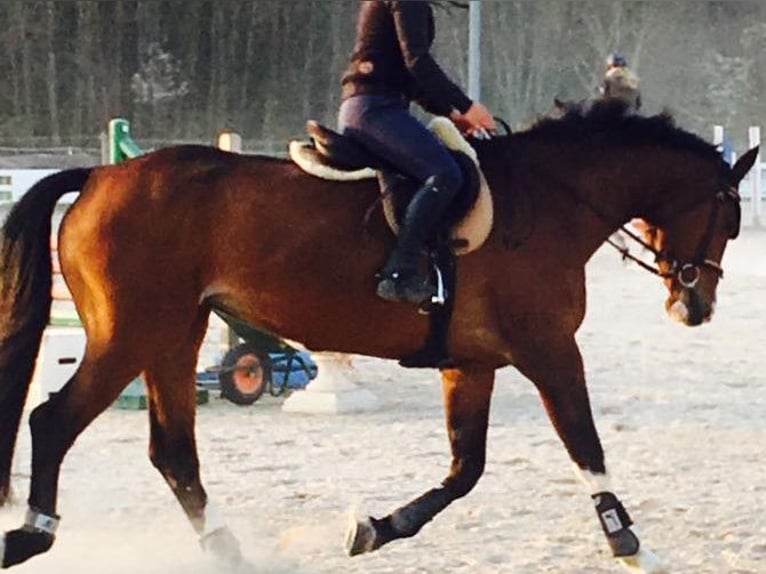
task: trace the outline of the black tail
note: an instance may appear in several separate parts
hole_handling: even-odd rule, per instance
[[[33,374],[43,332],[48,323],[51,307],[52,268],[50,243],[53,213],[57,200],[65,193],[82,189],[93,169],[79,168],[59,172],[45,178],[34,185],[11,210],[0,233],[0,507],[8,500],[10,493],[10,479],[12,460],[21,417]]]

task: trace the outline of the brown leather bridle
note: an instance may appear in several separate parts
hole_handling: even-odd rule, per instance
[[[644,248],[653,253],[655,266],[647,263],[630,253],[628,248],[621,245],[610,238],[606,241],[622,254],[623,259],[631,260],[643,268],[665,279],[676,276],[680,284],[687,289],[691,289],[695,287],[701,275],[701,268],[712,269],[717,275],[720,280],[723,276],[723,269],[720,263],[711,259],[707,256],[715,231],[721,207],[729,202],[735,205],[737,214],[736,221],[729,231],[729,240],[737,237],[740,231],[741,213],[741,198],[736,187],[730,186],[725,190],[717,192],[712,199],[713,205],[705,231],[701,237],[693,258],[688,261],[679,260],[666,251],[657,249],[625,225],[621,226],[620,231],[638,243]],[[661,271],[659,263],[668,263],[669,271]]]

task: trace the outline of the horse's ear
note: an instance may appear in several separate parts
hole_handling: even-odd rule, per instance
[[[738,159],[734,166],[731,168],[730,179],[731,179],[730,183],[736,186],[746,175],[753,165],[759,153],[759,145],[751,149]]]

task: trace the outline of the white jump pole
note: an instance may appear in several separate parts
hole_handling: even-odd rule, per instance
[[[762,223],[761,212],[762,214],[762,177],[763,165],[761,162],[761,154],[760,151],[754,164],[750,179],[751,183],[751,194],[753,205],[753,217],[755,226],[760,226]],[[748,131],[749,141],[749,149],[760,145],[760,127],[755,126],[751,126]]]

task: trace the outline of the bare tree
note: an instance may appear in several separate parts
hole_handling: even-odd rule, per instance
[[[285,139],[301,132],[308,116],[333,124],[339,103],[340,79],[352,48],[357,0],[249,0],[243,3],[208,0],[115,0],[111,2],[36,0],[3,0],[0,4],[0,66],[7,72],[0,98],[0,137],[17,140],[38,134],[52,142],[100,132],[109,118],[119,115],[132,120],[141,138],[164,141],[180,138],[210,141],[216,130],[235,128],[248,138]],[[497,113],[519,127],[550,109],[553,98],[582,99],[595,96],[607,53],[620,50],[641,78],[645,114],[669,108],[684,126],[705,134],[713,123],[729,124],[742,132],[743,126],[762,123],[765,112],[762,95],[766,85],[766,5],[763,1],[685,0],[571,0],[511,0],[482,3],[482,99]],[[468,11],[457,9],[437,10],[437,57],[459,83],[465,85],[468,72]]]
[[[49,132],[54,145],[59,145],[61,140],[61,129],[59,115],[59,105],[57,96],[58,82],[55,42],[56,29],[55,28],[56,21],[55,14],[55,3],[51,0],[45,4],[46,47],[47,49],[47,68],[46,79],[48,112],[49,116],[48,120]]]

